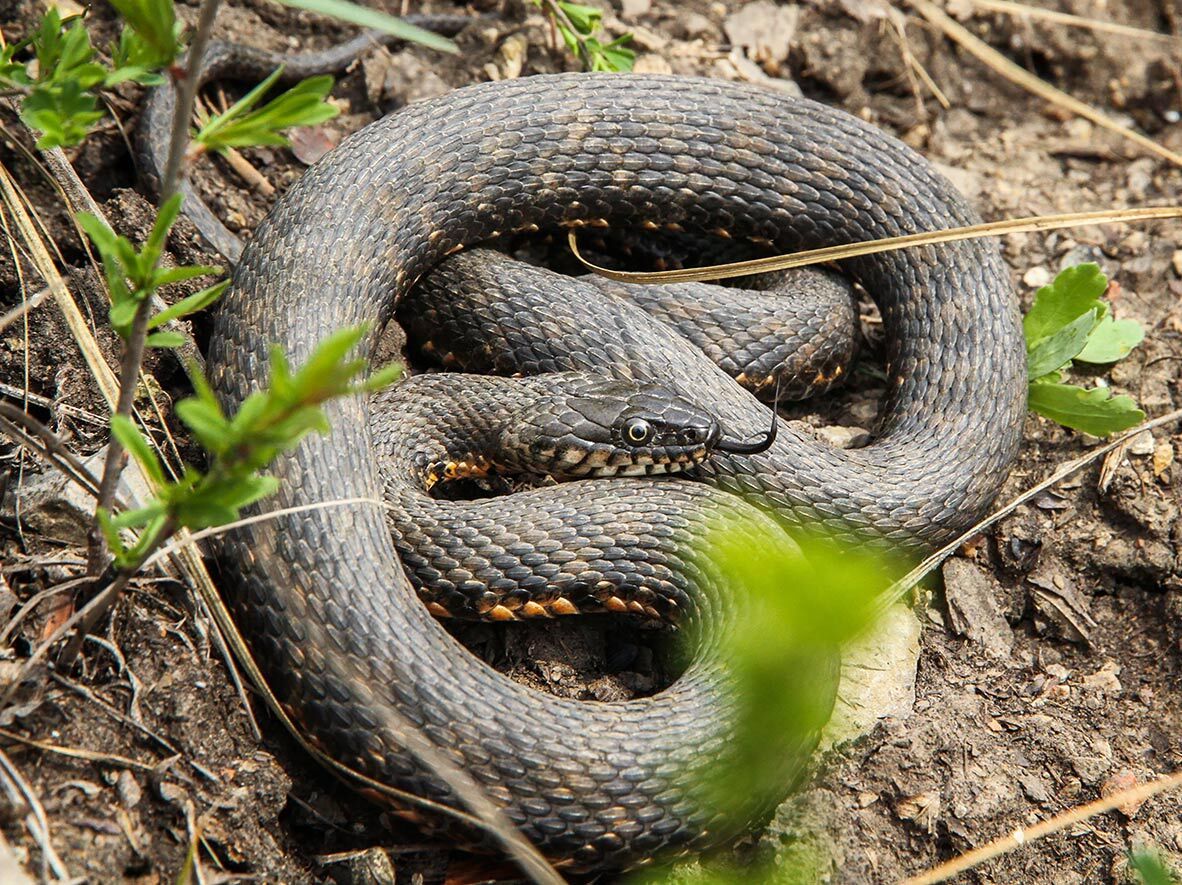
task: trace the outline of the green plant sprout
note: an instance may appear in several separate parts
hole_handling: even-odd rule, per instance
[[[737,613],[718,638],[718,656],[729,665],[728,693],[734,700],[734,731],[725,751],[713,762],[706,777],[694,787],[701,806],[723,816],[716,829],[737,834],[746,831],[753,820],[770,813],[794,780],[803,777],[802,759],[831,715],[838,679],[836,650],[872,625],[875,600],[904,568],[879,552],[845,543],[818,529],[794,529],[792,537],[761,524],[752,527],[735,517],[717,523],[694,551],[735,595]],[[632,884],[678,882],[696,885],[782,881],[790,873],[810,882],[826,861],[815,852],[795,852],[792,870],[755,865],[734,869],[724,857],[707,858],[690,870],[658,868],[628,878]]]
[[[582,62],[586,70],[602,72],[626,72],[632,70],[636,53],[626,45],[632,41],[632,34],[626,33],[605,44],[596,36],[602,25],[602,11],[596,8],[562,0],[533,0],[533,4],[544,11],[570,51]]]
[[[286,147],[291,144],[282,131],[295,127],[315,125],[335,117],[340,113],[339,108],[325,100],[335,82],[331,76],[316,76],[303,81],[256,110],[251,110],[282,75],[282,66],[260,83],[223,113],[212,118],[194,134],[189,154],[194,155],[202,151],[223,151],[227,149],[265,145]]]
[[[194,278],[222,273],[222,268],[210,266],[187,266],[162,269],[159,264],[167,236],[179,213],[182,197],[177,193],[162,205],[146,242],[139,252],[125,237],[116,235],[103,221],[87,213],[79,213],[77,220],[99,253],[111,299],[109,318],[113,329],[126,341],[130,338],[137,311],[160,287]],[[149,330],[198,311],[213,303],[229,287],[227,280],[189,296],[150,318],[147,326]],[[159,331],[148,335],[145,342],[147,347],[177,347],[184,343],[184,338],[175,332]]]
[[[142,83],[152,82],[154,75],[132,59],[153,58],[153,52],[133,28],[125,28],[113,53],[118,61],[113,69],[98,62],[86,28],[78,17],[63,21],[57,9],[51,7],[41,19],[38,29],[25,40],[4,47],[0,52],[0,88],[22,96],[21,120],[41,134],[35,145],[41,149],[75,145],[81,142],[103,115],[98,108],[97,90],[130,80]],[[26,50],[32,51],[35,66],[15,59]]]
[[[157,547],[179,528],[198,529],[227,524],[237,519],[241,509],[276,491],[278,481],[261,473],[279,453],[292,449],[309,432],[329,433],[330,428],[321,406],[332,398],[376,391],[398,379],[402,367],[393,364],[360,381],[368,363],[348,356],[366,332],[364,326],[341,330],[321,342],[302,368],[294,373],[278,348],[271,352],[271,386],[248,397],[232,418],[227,417],[201,373],[193,372],[195,395],[176,403],[177,414],[211,458],[206,472],[187,466],[179,479],[169,480],[159,459],[146,438],[125,415],[112,416],[112,432],[155,484],[158,494],[144,506],[114,516],[102,509],[97,516],[119,569],[134,572]],[[139,538],[130,546],[123,544],[121,529],[140,529]]]
[[[162,84],[167,74],[177,79],[188,75],[177,63],[189,37],[176,15],[173,0],[109,0],[125,24],[117,41],[109,47],[110,65],[99,59],[81,17],[63,18],[52,6],[43,16],[36,31],[24,40],[0,47],[0,90],[21,97],[21,120],[39,134],[36,145],[39,150],[79,145],[104,115],[99,106],[99,92],[129,80],[149,87]],[[310,101],[312,95],[324,99],[332,81],[314,77],[315,84],[295,86],[279,109],[263,108],[248,129],[237,129],[240,140],[228,146],[287,145],[277,130],[326,120],[324,104]],[[338,0],[287,0],[287,4],[380,30],[446,52],[457,52],[455,42],[382,13]]]
[[[1052,283],[1039,289],[1023,323],[1027,352],[1029,386],[1028,405],[1031,410],[1062,425],[1098,436],[1104,436],[1134,427],[1146,418],[1131,397],[1113,394],[1107,387],[1088,388],[1064,383],[1065,372],[1076,362],[1092,364],[1110,364],[1123,359],[1143,340],[1144,332],[1134,320],[1112,318],[1108,304],[1101,299],[1109,283],[1097,264],[1086,263],[1063,270]]]

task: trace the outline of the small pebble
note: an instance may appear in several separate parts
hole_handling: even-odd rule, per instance
[[[1145,456],[1153,454],[1156,447],[1156,443],[1150,431],[1146,430],[1138,434],[1129,441],[1128,448],[1128,453],[1139,456]]]
[[[1052,279],[1049,269],[1044,266],[1036,266],[1029,269],[1025,274],[1023,278],[1024,284],[1035,289],[1040,288],[1050,283]]]

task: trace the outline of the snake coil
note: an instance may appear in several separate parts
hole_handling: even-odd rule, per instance
[[[954,189],[914,152],[872,127],[836,110],[741,85],[689,78],[590,74],[542,76],[474,86],[407,108],[352,135],[286,192],[247,246],[217,317],[209,358],[210,381],[229,407],[266,382],[268,348],[279,344],[297,364],[331,331],[360,322],[383,325],[411,286],[446,255],[499,233],[607,222],[619,229],[668,224],[701,234],[720,228],[788,251],[970,223],[977,219]],[[241,529],[225,545],[232,607],[277,695],[321,746],[372,778],[446,802],[456,800],[447,787],[406,754],[382,711],[395,710],[471,773],[530,839],[558,861],[580,869],[620,868],[669,847],[701,846],[717,838],[713,820],[681,779],[726,741],[726,716],[712,708],[720,677],[714,666],[697,668],[660,696],[621,704],[580,704],[539,695],[499,676],[460,649],[417,603],[379,509],[354,505],[288,515]],[[880,306],[888,343],[888,392],[875,442],[862,450],[836,451],[782,423],[775,444],[763,454],[717,456],[703,477],[716,485],[681,483],[657,505],[680,532],[693,533],[706,510],[747,507],[738,497],[771,506],[784,522],[819,522],[843,537],[914,547],[937,543],[969,525],[993,497],[1016,450],[1024,407],[1024,358],[1016,300],[996,247],[979,241],[923,247],[847,261],[841,269],[864,286]],[[274,466],[281,489],[264,510],[380,493],[365,403],[349,400],[330,405],[331,437],[311,437]],[[716,413],[734,435],[751,439],[766,428],[766,406],[684,373],[675,360],[660,366],[675,390],[689,384],[700,402],[719,396]],[[652,480],[616,480],[621,494],[651,495]],[[629,528],[645,529],[651,512],[633,514]]]

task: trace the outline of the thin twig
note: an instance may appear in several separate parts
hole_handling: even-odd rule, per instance
[[[1046,215],[1009,219],[935,231],[883,238],[864,242],[799,251],[794,253],[703,267],[651,272],[630,272],[613,270],[593,264],[578,251],[576,228],[568,232],[569,245],[576,259],[594,273],[619,282],[640,283],[660,283],[706,281],[793,268],[919,246],[1010,234],[1038,232],[1109,223],[1182,218],[1182,206],[1157,206]]]
[[[119,371],[120,385],[119,395],[114,412],[117,416],[128,416],[131,412],[146,344],[147,331],[151,316],[151,306],[146,299],[139,305],[129,334],[125,342]],[[110,434],[96,506],[96,510],[111,511],[116,489],[123,465],[124,447],[115,434]],[[105,536],[101,530],[96,517],[89,532],[89,569],[92,575],[97,577],[106,568],[108,554]]]
[[[50,672],[49,676],[57,684],[75,693],[94,704],[105,713],[119,723],[131,727],[156,743],[165,751],[173,756],[181,755],[180,751],[168,740],[131,716],[124,713],[86,686],[69,679],[59,673]]]
[[[978,38],[928,0],[906,0],[906,2],[948,37],[997,73],[1032,93],[1114,132],[1178,166],[1182,166],[1182,155],[1119,123],[1083,102],[1049,84],[1013,62]]]
[[[1097,460],[1110,451],[1124,445],[1141,433],[1182,419],[1182,409],[1176,409],[1168,413],[1143,423],[1081,457],[1063,464],[1051,474],[926,558],[910,572],[887,588],[875,605],[869,623],[875,623],[891,606],[905,595],[917,582],[921,580],[961,546],[1042,492]]]
[[[0,698],[0,712],[8,707],[20,685],[32,669],[43,658],[50,647],[60,639],[79,622],[89,617],[96,608],[105,608],[126,582],[118,583],[119,579],[105,588],[84,606],[76,611],[35,648],[13,677],[6,692]]]
[[[1176,772],[1151,781],[1107,796],[1069,810],[1028,828],[1019,827],[1009,834],[951,860],[918,876],[905,880],[901,885],[934,885],[991,859],[1018,849],[1031,842],[1126,804],[1137,804],[1159,793],[1182,786],[1182,772]]]
[[[196,25],[184,65],[175,67],[172,72],[176,89],[176,100],[168,155],[162,177],[159,200],[163,205],[179,188],[181,167],[189,137],[189,122],[193,112],[197,88],[200,65],[211,35],[219,0],[203,0],[200,8]]]
[[[99,219],[109,228],[114,229],[62,149],[52,148],[41,152],[51,179],[61,192],[76,228],[79,237],[93,264],[97,265],[84,232],[77,225],[76,217],[79,212],[87,212]],[[180,320],[173,320],[165,325],[166,329],[176,332],[184,338],[184,343],[174,351],[186,373],[193,362],[204,368],[204,359],[191,335],[188,325]],[[169,305],[154,291],[149,297],[152,312],[164,311]],[[102,281],[104,277],[100,271],[99,277]],[[0,330],[4,325],[0,321]]]
[[[16,321],[38,307],[53,294],[52,288],[46,287],[39,292],[28,298],[23,300],[21,304],[10,310],[0,318],[0,332]]]
[[[44,589],[31,596],[9,620],[0,633],[0,647],[5,647],[10,637],[29,614],[35,610],[40,603],[52,597],[71,590],[76,587],[89,582],[89,577],[81,577],[65,581]]]
[[[1123,36],[1136,40],[1158,42],[1182,49],[1182,37],[1162,33],[1109,21],[1094,19],[1006,0],[968,0],[974,5],[984,9],[1018,17],[1042,20],[1084,29]]]
[[[69,478],[92,496],[97,496],[98,482],[88,469],[51,430],[19,408],[7,402],[0,401],[0,429],[42,454]]]
[[[0,380],[0,395],[7,396],[52,411],[57,410],[64,414],[78,419],[93,425],[107,427],[108,419],[94,414],[84,409],[5,383]]]
[[[29,811],[25,818],[26,826],[42,853],[42,880],[48,879],[48,871],[52,870],[53,875],[60,880],[66,880],[70,878],[68,871],[52,846],[49,824],[44,808],[31,787],[5,753],[0,749],[0,771],[5,777],[7,783],[15,787],[19,797],[9,790],[14,800],[22,798]],[[14,801],[12,807],[19,807],[19,801]]]
[[[92,762],[149,772],[153,772],[156,767],[127,757],[79,748],[65,747],[29,738],[0,727],[0,737],[47,752]]]

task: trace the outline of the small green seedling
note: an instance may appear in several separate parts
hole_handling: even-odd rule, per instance
[[[103,509],[97,516],[119,568],[134,569],[177,528],[199,529],[227,524],[237,519],[242,508],[276,491],[278,480],[261,473],[280,452],[292,449],[311,430],[325,435],[331,430],[321,406],[329,399],[377,390],[396,380],[402,368],[393,365],[359,381],[367,362],[348,356],[366,332],[363,326],[336,332],[320,344],[300,370],[293,372],[280,350],[271,351],[271,386],[248,397],[233,417],[228,418],[205,379],[194,369],[195,395],[177,403],[176,413],[211,457],[207,472],[187,466],[179,479],[169,480],[155,451],[129,418],[118,414],[112,418],[112,432],[159,489],[157,496],[144,507],[113,516]],[[123,543],[120,530],[140,529],[138,540],[129,547]]]
[[[128,20],[117,44],[110,50],[116,64],[111,68],[99,62],[82,19],[75,17],[64,22],[56,8],[50,8],[42,18],[37,30],[27,39],[0,49],[0,87],[22,96],[21,120],[40,134],[36,147],[43,149],[79,144],[104,114],[98,108],[97,91],[129,80],[148,85],[163,82],[158,70],[171,64],[182,49],[171,0],[117,0],[116,7],[126,5],[144,13]],[[161,15],[170,20],[171,43],[163,44],[152,31],[150,40],[138,29],[153,23]],[[16,58],[31,51],[35,66]]]
[[[602,25],[602,11],[596,8],[562,0],[533,0],[534,4],[545,11],[571,53],[579,58],[587,70],[602,72],[631,72],[635,59],[635,52],[627,46],[632,40],[632,34],[624,34],[608,43],[604,43],[596,36]]]
[[[162,269],[159,264],[167,236],[179,213],[182,197],[179,193],[164,203],[158,214],[152,230],[141,250],[137,251],[127,238],[116,235],[103,221],[87,213],[78,214],[77,220],[99,252],[111,298],[110,321],[113,328],[126,341],[130,336],[136,315],[141,306],[159,287],[203,276],[221,274],[221,268],[209,266],[187,266]],[[187,297],[153,316],[148,322],[148,329],[155,329],[167,322],[183,317],[207,307],[225,291],[230,282],[224,281]],[[169,331],[156,331],[148,335],[145,344],[150,347],[177,347],[185,342],[180,334]]]
[[[1074,363],[1105,364],[1121,361],[1144,338],[1144,332],[1134,320],[1113,318],[1108,305],[1101,298],[1107,288],[1107,279],[1097,264],[1087,263],[1063,270],[1052,283],[1039,289],[1024,322],[1029,377],[1028,404],[1031,410],[1060,424],[1098,436],[1104,436],[1134,427],[1146,418],[1132,398],[1124,395],[1113,396],[1107,387],[1088,388],[1064,383],[1064,374]]]
[[[290,142],[281,132],[294,127],[316,125],[340,114],[339,108],[325,100],[335,82],[331,76],[319,76],[306,79],[256,110],[252,110],[280,77],[283,69],[279,68],[223,113],[212,118],[194,135],[191,152],[214,151],[262,145],[289,146]]]

